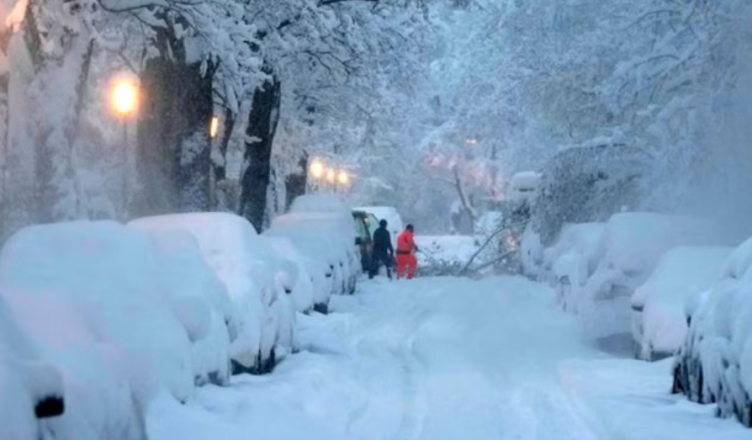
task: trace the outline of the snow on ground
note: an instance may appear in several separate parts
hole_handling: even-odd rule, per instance
[[[565,363],[559,368],[562,385],[579,400],[582,411],[592,420],[597,422],[602,432],[601,439],[640,440],[752,440],[752,432],[734,420],[715,418],[715,405],[699,405],[688,401],[684,396],[668,394],[672,378],[673,360],[651,363],[634,360],[576,361]]]
[[[166,396],[151,406],[146,426],[152,440],[246,439],[251,434],[268,440],[323,439],[409,439],[634,440],[751,439],[752,433],[729,421],[715,419],[710,407],[698,407],[669,394],[671,383],[669,363],[650,365],[610,357],[586,345],[573,318],[558,311],[550,288],[519,278],[506,277],[477,281],[455,278],[423,278],[410,282],[388,282],[382,278],[362,285],[357,296],[332,298],[332,315],[301,316],[299,338],[302,351],[284,360],[272,375],[263,377],[237,376],[231,388],[204,387],[195,400],[182,406]]]

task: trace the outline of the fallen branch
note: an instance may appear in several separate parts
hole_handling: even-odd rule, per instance
[[[460,275],[463,276],[466,274],[472,264],[475,260],[482,252],[498,235],[507,230],[507,227],[498,229],[486,239],[486,240],[472,256],[460,272]]]

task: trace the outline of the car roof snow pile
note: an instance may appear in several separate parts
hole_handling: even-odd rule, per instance
[[[182,402],[192,398],[198,377],[207,374],[207,363],[227,352],[228,337],[221,323],[223,288],[199,256],[185,257],[184,250],[173,254],[169,246],[182,246],[177,242],[155,244],[149,235],[113,222],[78,222],[26,228],[11,238],[0,255],[0,300],[5,302],[20,328],[49,361],[59,368],[65,380],[66,414],[49,421],[58,439],[95,440],[116,436],[125,440],[143,438],[142,412],[151,397],[164,390]],[[212,376],[227,380],[227,360],[216,363]],[[216,303],[208,302],[205,295],[184,289],[194,282],[217,299]],[[196,344],[209,337],[211,328],[220,330],[202,347]],[[175,266],[184,265],[178,280]],[[180,262],[172,261],[178,254],[182,256]]]
[[[734,415],[747,426],[752,425],[752,402],[749,398],[752,394],[752,238],[735,250],[727,264],[721,280],[712,288],[688,303],[687,311],[691,319],[689,333],[679,355],[675,371],[675,390],[684,392],[693,400],[704,403],[717,403],[721,415]]]

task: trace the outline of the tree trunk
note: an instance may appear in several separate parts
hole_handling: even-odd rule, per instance
[[[141,77],[142,106],[138,123],[138,142],[136,157],[140,179],[139,197],[134,207],[137,215],[150,215],[173,212],[208,210],[211,206],[211,143],[209,135],[209,127],[213,109],[212,92],[213,69],[203,72],[200,63],[185,64],[181,51],[182,44],[169,29],[158,29],[156,44],[162,55],[148,61]]]
[[[267,199],[267,190],[270,176],[272,149],[273,142],[279,118],[279,114],[281,94],[281,83],[276,75],[271,74],[270,78],[259,88],[254,91],[251,109],[249,113],[246,134],[243,172],[241,176],[241,191],[239,207],[239,214],[248,219],[258,232],[262,231]]]

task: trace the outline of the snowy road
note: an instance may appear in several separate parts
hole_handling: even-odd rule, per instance
[[[147,421],[152,440],[246,439],[411,440],[503,439],[508,440],[584,440],[633,439],[621,427],[604,422],[604,412],[597,413],[578,396],[585,394],[581,386],[592,375],[604,373],[588,371],[593,362],[613,362],[583,343],[573,320],[555,308],[549,289],[519,278],[501,278],[476,282],[462,279],[424,279],[400,283],[375,282],[364,285],[355,297],[336,298],[334,315],[303,318],[300,335],[302,351],[283,362],[271,376],[238,378],[231,388],[204,388],[193,402],[182,406],[168,398],[157,399]],[[645,415],[664,407],[673,410],[676,404],[664,391],[668,385],[668,377],[659,376],[658,396],[642,399],[654,402]],[[706,418],[712,429],[727,428],[740,438],[751,438],[731,424],[711,418],[707,411],[690,410]],[[622,408],[636,414],[628,423],[656,425],[640,412],[641,408]],[[566,366],[579,364],[588,366],[572,372]],[[624,369],[620,360],[616,372]]]

